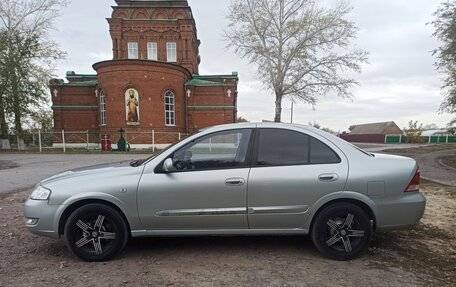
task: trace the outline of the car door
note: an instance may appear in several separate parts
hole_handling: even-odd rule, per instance
[[[154,173],[144,173],[140,181],[138,189],[138,208],[140,219],[147,230],[176,230],[239,229],[248,228],[247,219],[246,203],[247,183],[250,166],[248,155],[252,131],[251,129],[238,129],[219,132],[204,136],[193,141],[171,154],[174,169],[168,173],[160,170],[162,163],[156,168]]]
[[[335,151],[335,146],[329,147],[330,141],[323,142],[324,138],[318,138],[317,134],[310,135],[300,131],[274,128],[264,128],[258,130],[256,138],[255,149],[249,180],[248,197],[248,217],[250,229],[288,229],[301,228],[307,221],[309,208],[320,198],[328,194],[343,190],[347,178],[348,166],[345,156]]]

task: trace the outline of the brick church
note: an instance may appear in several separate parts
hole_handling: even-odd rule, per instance
[[[54,130],[59,131],[88,131],[116,135],[121,128],[129,132],[155,131],[162,132],[191,133],[199,129],[217,124],[232,123],[236,121],[238,76],[235,71],[230,75],[199,75],[200,58],[199,51],[200,42],[197,36],[197,31],[191,8],[187,1],[175,0],[116,0],[117,6],[113,7],[112,17],[108,19],[112,41],[113,59],[96,63],[92,66],[97,74],[78,74],[72,71],[67,72],[65,81],[61,79],[51,79],[50,84],[54,116]]]

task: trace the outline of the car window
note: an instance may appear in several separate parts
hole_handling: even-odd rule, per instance
[[[341,162],[339,157],[332,149],[322,142],[312,137],[311,136],[310,145],[310,163],[313,164],[326,164],[337,163]]]
[[[220,132],[208,135],[198,139],[187,145],[174,153],[173,158],[173,164],[177,171],[192,170],[201,170],[214,169],[229,168],[245,166],[248,147],[251,135],[251,129],[242,129],[240,130],[233,130]]]
[[[280,129],[260,129],[258,141],[257,165],[263,166],[280,165],[290,165],[309,164],[309,136],[299,132]]]
[[[338,163],[341,161],[338,155],[331,148],[321,141],[313,137],[300,132],[281,129],[260,129],[257,146],[257,158],[256,165],[261,166],[305,165],[310,164],[329,164]]]

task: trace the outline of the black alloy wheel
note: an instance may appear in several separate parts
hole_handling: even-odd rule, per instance
[[[118,211],[111,207],[103,204],[88,204],[77,209],[72,213],[65,224],[64,235],[65,242],[70,251],[83,260],[88,261],[104,261],[112,258],[123,250],[128,240],[128,228],[123,217]]]
[[[314,244],[321,253],[327,257],[338,260],[350,260],[358,257],[367,250],[373,233],[373,229],[371,220],[364,210],[354,204],[348,203],[336,203],[324,208],[316,217],[312,226],[311,237]]]

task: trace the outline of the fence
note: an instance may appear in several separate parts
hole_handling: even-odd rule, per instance
[[[73,150],[101,150],[101,139],[106,134],[110,137],[112,149],[117,149],[117,143],[120,138],[120,131],[114,131],[103,133],[96,131],[62,131],[56,132],[43,131],[31,132],[27,132],[20,138],[14,135],[8,137],[8,144],[0,145],[0,149],[6,150],[11,149],[16,149],[20,151],[27,150],[35,150],[41,152],[48,150],[61,150],[65,152]],[[182,139],[189,135],[177,132],[165,132],[152,130],[148,131],[127,131],[123,133],[123,138],[127,141],[128,145],[131,149],[148,149],[154,151],[157,149],[161,149]]]
[[[422,136],[418,137],[418,141],[424,143],[429,143],[429,144],[433,143],[437,144],[442,143],[456,143],[456,136],[448,135],[436,135],[434,136]],[[407,143],[409,142],[406,136],[400,135],[385,135],[385,143]]]

